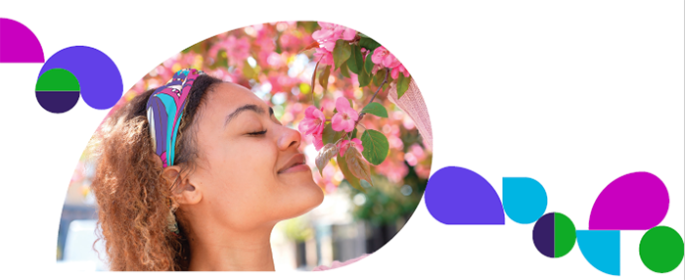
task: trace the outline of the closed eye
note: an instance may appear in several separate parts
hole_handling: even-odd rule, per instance
[[[266,134],[267,130],[263,130],[263,131],[254,132],[250,133],[247,133],[248,135],[253,136],[258,136]]]

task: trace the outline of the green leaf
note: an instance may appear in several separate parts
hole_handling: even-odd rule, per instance
[[[362,135],[361,139],[363,148],[364,148],[362,154],[370,163],[374,165],[378,165],[382,163],[388,155],[389,147],[389,143],[387,139],[381,132],[371,129],[367,129]]]
[[[372,78],[364,68],[363,66],[359,74],[358,75],[359,86],[362,87],[367,86],[370,82]]]
[[[374,66],[374,64],[372,60],[373,51],[372,51],[368,53],[365,63],[364,67],[367,73],[371,74]]]
[[[319,77],[319,82],[322,87],[323,87],[323,92],[325,93],[327,89],[328,82],[331,70],[331,65],[327,65],[325,69],[322,72]]]
[[[394,80],[390,75],[387,76],[387,80],[386,82],[383,86],[383,90],[387,90],[390,86]]]
[[[374,50],[381,45],[374,40],[368,37],[362,37],[359,42],[359,45],[364,48],[368,50]]]
[[[405,78],[403,73],[400,73],[400,74],[397,80],[397,88],[398,100],[402,97],[407,90],[411,80],[411,76]]]
[[[350,172],[356,177],[360,179],[364,179],[373,186],[373,181],[372,183],[371,177],[370,168],[368,164],[363,158],[362,154],[355,148],[348,148],[345,153],[344,156],[345,161]]]
[[[334,143],[338,140],[343,136],[344,131],[340,132],[334,131],[332,128],[332,126],[329,122],[324,128],[323,134],[322,136],[323,144],[325,145],[330,143]]]
[[[353,73],[358,74],[360,73],[361,65],[363,65],[363,58],[360,49],[361,48],[357,45],[352,45],[351,48],[351,53],[350,57],[347,61],[347,64],[349,68]]]
[[[367,113],[381,117],[383,117],[387,118],[388,116],[387,110],[379,103],[377,102],[374,102],[370,103],[362,109],[361,113]]]
[[[351,54],[351,48],[348,42],[344,40],[340,39],[339,38],[336,42],[335,46],[332,53],[336,69],[338,68],[350,58]]]
[[[380,86],[386,76],[387,70],[384,66],[382,69],[378,70],[376,74],[375,74],[373,78],[375,86]]]
[[[340,68],[340,71],[343,76],[347,78],[350,78],[350,75],[348,69],[348,63],[343,63]]]
[[[351,133],[349,139],[353,139],[357,137],[357,133],[358,133],[356,126],[353,131]]]
[[[321,176],[324,168],[332,158],[339,154],[339,149],[336,144],[330,143],[324,146],[316,157],[315,162],[318,170],[319,170]]]
[[[298,21],[297,24],[298,27],[303,27],[307,33],[312,33],[318,29],[320,28],[320,27],[316,21]]]
[[[366,191],[360,184],[360,180],[352,174],[352,173],[349,169],[346,162],[345,161],[344,157],[338,155],[336,159],[339,166],[345,178],[351,186],[360,191],[366,193]]]

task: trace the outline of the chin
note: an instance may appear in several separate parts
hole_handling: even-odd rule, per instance
[[[323,202],[324,196],[324,192],[314,181],[310,179],[310,181],[306,183],[302,184],[297,188],[297,192],[295,200],[290,202],[293,207],[295,208],[290,218],[293,218],[304,214],[310,211],[318,206]]]
[[[324,192],[321,187],[318,186],[314,181],[310,179],[311,181],[307,184],[306,188],[307,188],[306,194],[303,200],[307,202],[302,204],[307,204],[308,208],[305,212],[307,212],[314,208],[318,206],[323,202],[324,196]]]

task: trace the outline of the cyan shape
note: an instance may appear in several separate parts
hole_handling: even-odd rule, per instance
[[[451,166],[442,168],[433,174],[428,181],[425,193],[425,199],[426,205],[431,215],[437,220],[445,224],[474,225],[494,224],[501,225],[505,224],[504,213],[500,198],[491,185],[483,177],[476,173],[465,168]]]
[[[607,274],[619,276],[620,274],[620,231],[614,230],[577,230],[576,233],[578,245],[585,259],[595,268]]]
[[[543,186],[537,181],[531,178],[523,177],[503,177],[503,207],[508,217],[514,221],[521,224],[528,224],[537,221],[545,212],[547,204],[547,195]]]

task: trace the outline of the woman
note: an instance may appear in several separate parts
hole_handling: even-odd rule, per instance
[[[180,70],[168,84],[137,96],[124,108],[111,117],[94,140],[99,161],[92,187],[99,206],[99,220],[111,270],[211,270],[274,271],[270,242],[270,233],[277,222],[304,214],[323,202],[323,190],[313,181],[310,168],[305,164],[305,156],[297,151],[302,141],[300,133],[281,124],[266,103],[244,87],[216,79],[195,70]]]

